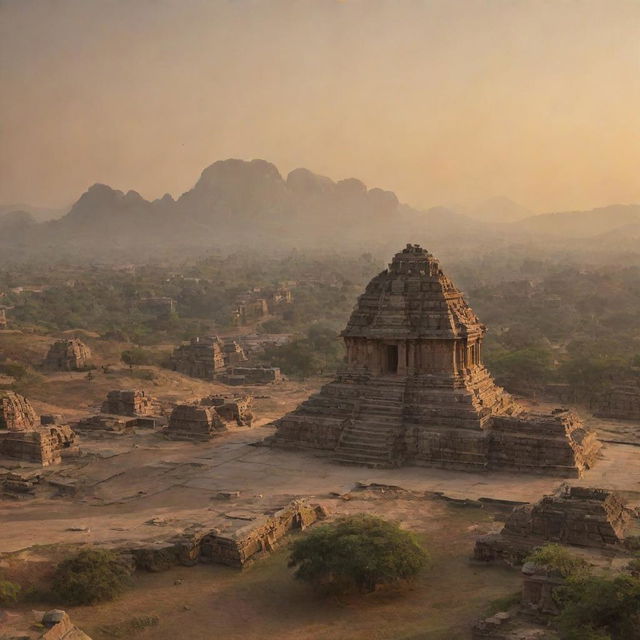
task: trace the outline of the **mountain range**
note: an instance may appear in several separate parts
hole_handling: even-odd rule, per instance
[[[640,232],[640,205],[616,205],[585,212],[570,212],[535,215],[506,198],[496,198],[471,208],[454,209],[442,207],[420,210],[401,203],[393,192],[371,187],[354,178],[335,181],[302,168],[296,169],[283,178],[275,165],[263,160],[246,161],[230,159],[216,162],[205,169],[193,187],[176,199],[169,194],[150,202],[134,191],[123,192],[102,184],[92,185],[61,218],[39,222],[30,211],[0,209],[0,247],[5,258],[18,258],[36,252],[45,255],[65,253],[81,256],[96,256],[107,253],[146,255],[184,247],[236,250],[241,247],[250,248],[385,249],[409,242],[420,242],[429,247],[460,250],[477,244],[549,238],[555,242],[566,239],[585,243],[600,238],[621,241]]]

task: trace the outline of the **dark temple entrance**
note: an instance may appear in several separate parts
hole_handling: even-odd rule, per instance
[[[398,367],[398,345],[387,345],[387,372],[393,374],[397,373]]]

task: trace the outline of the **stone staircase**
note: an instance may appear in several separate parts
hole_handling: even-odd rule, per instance
[[[333,458],[336,462],[347,464],[356,464],[372,467],[393,467],[401,463],[402,454],[401,449],[403,429],[403,405],[402,398],[404,387],[396,384],[374,390],[359,400],[355,416],[342,433]]]

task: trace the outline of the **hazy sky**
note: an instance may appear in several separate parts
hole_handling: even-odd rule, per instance
[[[283,174],[300,165],[337,179],[354,175],[372,186],[393,189],[403,201],[422,206],[506,195],[536,210],[587,208],[615,202],[640,202],[640,0],[0,0],[0,147],[0,203],[20,202],[56,206],[73,202],[91,183],[102,182],[152,198],[167,192],[178,195],[192,186],[205,166],[223,157],[262,158],[275,162]]]

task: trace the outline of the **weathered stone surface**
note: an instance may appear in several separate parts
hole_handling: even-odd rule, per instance
[[[206,406],[213,407],[219,416],[224,420],[228,422],[235,422],[237,426],[251,426],[253,418],[253,414],[251,410],[251,406],[253,399],[251,396],[247,396],[232,398],[216,395],[212,395],[201,399],[200,404]]]
[[[257,385],[278,383],[283,381],[284,379],[279,368],[275,367],[260,366],[258,367],[231,367],[226,373],[221,376],[221,381],[230,385]]]
[[[223,352],[225,367],[234,366],[240,363],[248,361],[248,359],[241,345],[237,342],[233,340],[223,343]]]
[[[392,466],[405,463],[466,470],[505,469],[572,477],[593,465],[599,446],[595,436],[585,430],[575,415],[562,411],[549,416],[528,413],[495,383],[482,363],[481,352],[485,328],[431,254],[416,245],[410,245],[395,256],[388,268],[373,279],[360,297],[343,334],[348,362],[337,374],[336,379],[275,423],[278,429],[271,443],[278,446],[318,448],[333,452],[336,461],[374,466]]]
[[[225,364],[222,341],[216,336],[208,337],[194,337],[189,343],[178,346],[174,351],[171,357],[171,366],[172,370],[194,377],[210,380],[215,379],[216,375],[225,371]]]
[[[226,425],[214,408],[205,406],[183,404],[175,407],[171,414],[166,432],[167,437],[174,439],[182,439],[206,441],[227,430]]]
[[[51,425],[28,431],[0,432],[0,454],[9,457],[47,466],[60,463],[63,450],[71,448],[75,440],[75,432],[67,425]]]
[[[519,506],[513,510],[500,533],[483,536],[476,541],[474,556],[477,560],[488,561],[502,559],[511,564],[520,563],[534,547],[552,542],[583,547],[606,548],[613,545],[622,545],[631,522],[631,513],[625,506],[625,502],[619,494],[603,489],[579,487],[563,484],[555,494],[543,497],[538,503]]]
[[[42,365],[44,369],[55,371],[80,371],[88,369],[92,366],[91,360],[92,356],[91,351],[87,345],[77,338],[58,340],[51,346]]]
[[[101,412],[108,414],[132,416],[148,416],[157,414],[160,409],[158,402],[154,397],[148,395],[142,390],[113,390],[108,393],[106,398],[101,407]]]
[[[263,511],[229,512],[227,516],[229,525],[226,529],[194,527],[194,531],[187,532],[167,540],[158,540],[151,542],[142,542],[119,550],[132,557],[135,568],[156,572],[165,570],[177,565],[191,566],[199,562],[221,564],[236,567],[240,567],[255,559],[258,555],[272,551],[283,537],[293,530],[300,530],[326,517],[326,511],[321,505],[310,503],[302,499],[296,499],[267,513]]]
[[[137,421],[121,415],[99,414],[98,415],[90,416],[83,418],[74,425],[75,430],[94,436],[119,435],[132,433]]]
[[[10,431],[30,431],[37,427],[38,419],[35,411],[31,405],[25,397],[12,391],[0,391],[0,429],[6,429]]]
[[[632,420],[640,420],[640,378],[616,384],[597,398],[594,414],[599,417]]]

